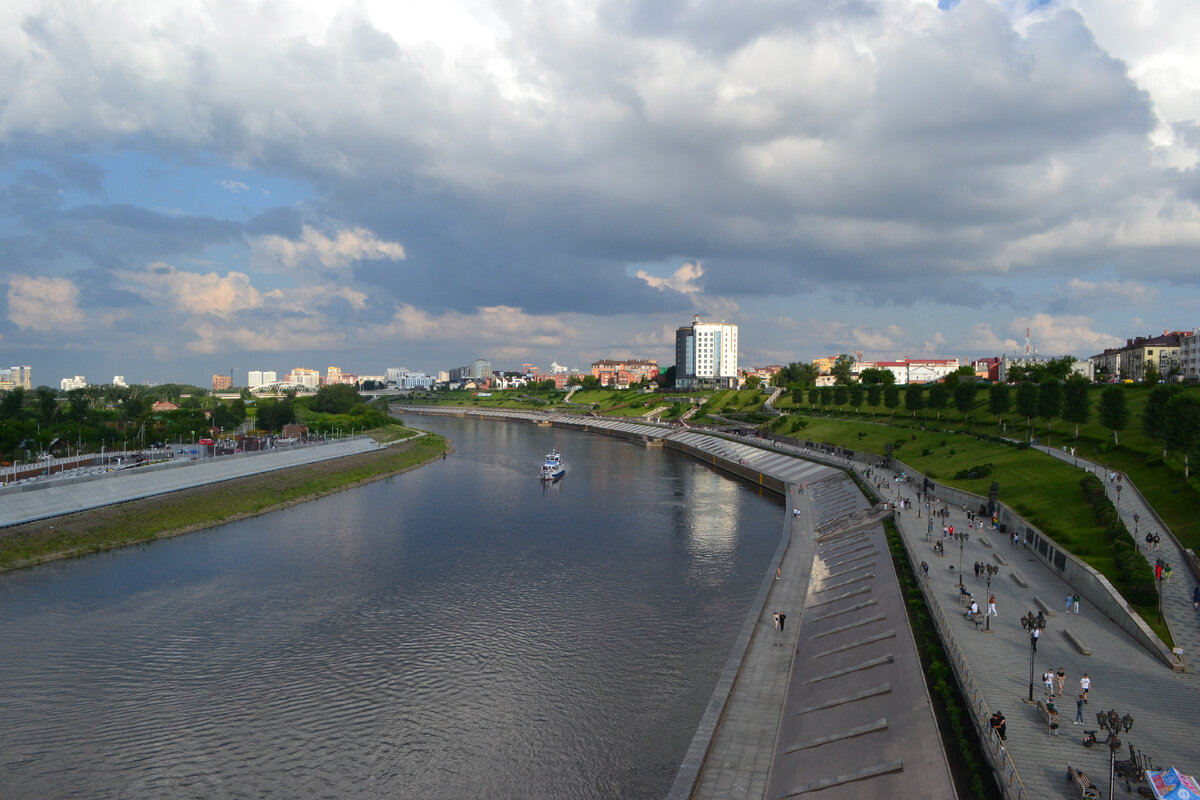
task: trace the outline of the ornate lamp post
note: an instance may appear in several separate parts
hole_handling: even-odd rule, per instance
[[[999,565],[986,564],[984,567],[986,574],[987,597],[989,605],[989,612],[986,616],[985,627],[986,632],[990,632],[990,604],[991,602],[990,587],[992,576],[999,573]]]
[[[959,577],[959,586],[963,587],[962,572],[962,564],[963,548],[966,541],[970,538],[970,534],[965,532],[956,532],[951,536],[959,542],[960,548]]]
[[[1138,533],[1138,525],[1140,518],[1138,512],[1133,515],[1135,523],[1135,531],[1134,535],[1136,540]]]

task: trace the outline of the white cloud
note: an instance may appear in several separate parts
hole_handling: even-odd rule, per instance
[[[1135,281],[1106,280],[1102,281],[1087,281],[1072,277],[1066,284],[1060,284],[1055,287],[1056,298],[1074,308],[1094,310],[1100,308],[1125,307],[1144,307],[1158,301],[1159,293],[1157,289]]]
[[[1019,317],[1012,320],[1010,330],[1021,335],[1023,350],[1024,328],[1029,327],[1031,344],[1040,354],[1050,357],[1069,355],[1084,358],[1122,343],[1123,338],[1112,334],[1094,330],[1094,322],[1090,317],[1081,315],[1060,315],[1036,314],[1029,317]]]
[[[8,304],[10,321],[22,329],[36,331],[54,331],[64,326],[73,326],[83,321],[84,313],[78,306],[79,288],[67,278],[52,278],[23,275],[14,275],[9,278]]]
[[[402,260],[406,257],[404,247],[399,243],[380,240],[365,228],[341,229],[331,238],[312,227],[305,225],[300,240],[292,240],[276,235],[270,235],[254,238],[252,245],[260,262],[264,260],[277,262],[289,268],[315,262],[332,269],[343,269],[359,261],[370,259]]]
[[[643,270],[638,270],[635,274],[638,279],[642,280],[650,286],[659,290],[669,289],[684,294],[695,294],[702,291],[702,287],[696,282],[705,274],[700,263],[686,262],[665,278],[657,277]]]
[[[223,179],[216,182],[222,187],[235,194],[242,191],[248,191],[250,187],[243,182],[231,179]]]

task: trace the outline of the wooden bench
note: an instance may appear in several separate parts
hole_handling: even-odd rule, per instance
[[[1063,634],[1068,640],[1077,650],[1080,654],[1087,656],[1091,656],[1092,652],[1078,636],[1068,629],[1064,629]]]
[[[1081,800],[1098,800],[1102,797],[1102,793],[1091,781],[1086,772],[1069,764],[1067,770],[1067,780],[1073,780],[1077,788],[1080,792]]]
[[[1056,710],[1051,710],[1045,701],[1037,700],[1037,707],[1042,715],[1045,719],[1048,727],[1048,735],[1054,736],[1058,736],[1062,724],[1060,713]]]
[[[1013,580],[1020,586],[1026,588],[1028,587],[1028,582],[1020,573],[1015,570],[1011,570],[1010,574]]]
[[[1036,606],[1040,608],[1047,616],[1054,616],[1055,612],[1047,603],[1038,596],[1034,595],[1032,599]]]
[[[968,621],[973,622],[977,630],[982,626],[985,616],[984,612],[981,611],[973,615],[965,615]]]

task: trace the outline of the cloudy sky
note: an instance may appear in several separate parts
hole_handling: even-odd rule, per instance
[[[857,350],[869,358],[994,355],[1023,348],[1026,326],[1041,353],[1085,356],[1132,336],[1200,326],[1200,5],[1193,0],[565,0],[398,0],[229,2],[225,0],[7,0],[0,13],[0,363],[33,365],[35,382],[56,386],[64,375],[207,383],[211,374],[304,366],[377,374],[391,365],[432,371],[487,357],[498,367],[557,362],[581,368],[600,357],[673,357],[673,330],[693,315],[739,323],[742,365],[765,365]]]

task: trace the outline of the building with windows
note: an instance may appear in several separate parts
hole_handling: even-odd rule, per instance
[[[1194,338],[1195,331],[1165,331],[1162,336],[1128,338],[1124,347],[1110,348],[1087,359],[1094,371],[1097,380],[1128,380],[1141,381],[1145,379],[1147,367],[1153,366],[1160,378],[1165,379],[1175,374],[1184,374],[1183,353],[1184,342]],[[1188,342],[1189,352],[1197,345]]]
[[[738,325],[728,323],[706,323],[701,321],[699,315],[693,315],[692,325],[678,328],[676,334],[676,387],[683,389],[725,389],[738,387]]]
[[[591,374],[598,379],[601,385],[606,387],[625,388],[631,384],[654,378],[660,373],[656,359],[631,359],[621,360],[601,359],[591,364]]]
[[[1200,328],[1192,330],[1188,335],[1180,337],[1180,345],[1179,362],[1181,379],[1190,382],[1200,382],[1200,334]]]
[[[121,388],[127,387],[127,383],[125,377],[122,375],[114,375],[111,386]]]
[[[278,380],[276,371],[264,371],[252,370],[248,372],[248,387],[252,389],[267,384],[274,383]]]
[[[22,388],[26,390],[32,390],[32,377],[31,366],[26,365],[22,366],[13,366],[6,369],[0,369],[0,391],[11,390],[17,388]]]
[[[232,386],[232,378],[230,375],[220,374],[214,374],[211,381],[212,391],[215,392],[229,390]]]
[[[354,374],[343,372],[340,367],[332,366],[327,367],[327,374],[323,382],[324,385],[332,385],[341,384],[356,385],[358,381],[358,376]]]
[[[285,382],[315,388],[319,387],[320,383],[320,375],[319,370],[299,367],[295,367],[285,378]]]
[[[63,378],[60,382],[60,387],[61,391],[68,391],[76,389],[81,389],[87,387],[87,382],[85,376],[78,375],[71,378]]]

